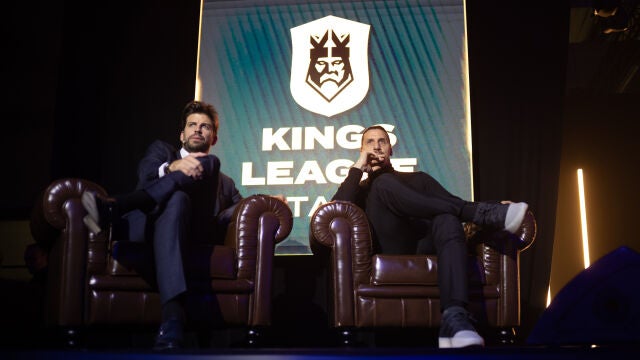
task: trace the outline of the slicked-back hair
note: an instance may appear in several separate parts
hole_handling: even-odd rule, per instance
[[[216,133],[218,132],[219,124],[218,113],[214,106],[205,102],[199,101],[194,100],[186,104],[182,112],[181,121],[181,126],[180,131],[183,131],[185,129],[186,123],[187,118],[192,114],[198,113],[207,115],[211,120],[213,124],[215,132]]]
[[[363,145],[364,137],[365,133],[371,130],[380,130],[384,132],[386,138],[388,143],[391,144],[389,135],[387,131],[382,126],[378,125],[374,125],[365,129],[362,133],[361,146]]]

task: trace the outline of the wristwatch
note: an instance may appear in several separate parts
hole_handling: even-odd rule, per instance
[[[164,171],[165,175],[170,173],[171,172],[170,168],[170,164],[168,162],[164,167]]]

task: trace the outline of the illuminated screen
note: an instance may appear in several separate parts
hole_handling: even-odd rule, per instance
[[[223,171],[234,179],[242,194],[285,194],[294,215],[294,225],[291,235],[277,247],[276,254],[309,254],[309,217],[318,206],[330,200],[359,154],[361,131],[370,125],[381,124],[390,132],[393,149],[392,163],[398,171],[425,171],[437,179],[451,192],[465,199],[472,199],[470,123],[468,105],[467,63],[463,1],[345,1],[205,1],[203,11],[196,97],[215,105],[220,115],[219,141],[211,151],[220,157]]]

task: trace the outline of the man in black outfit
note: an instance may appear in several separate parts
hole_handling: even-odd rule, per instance
[[[423,172],[406,173],[394,171],[390,161],[392,149],[388,133],[380,125],[364,129],[359,157],[350,169],[346,178],[333,196],[333,200],[343,200],[353,202],[364,210],[370,223],[378,252],[389,254],[436,253],[438,258],[438,281],[441,293],[442,323],[439,336],[439,348],[456,348],[470,346],[484,346],[484,340],[473,327],[468,309],[467,248],[462,222],[473,222],[479,225],[515,233],[521,224],[528,207],[527,203],[515,203],[504,201],[500,203],[470,202],[451,194],[431,176]],[[367,180],[361,181],[364,173],[368,174]]]
[[[88,213],[83,222],[96,234],[113,223],[113,229],[127,229],[124,235],[131,241],[149,241],[153,244],[156,278],[162,304],[162,322],[156,340],[155,349],[162,350],[182,347],[185,318],[184,303],[187,290],[181,247],[190,239],[204,239],[211,241],[222,239],[236,205],[242,198],[232,179],[220,171],[220,160],[208,151],[216,143],[219,123],[218,114],[212,105],[197,101],[187,103],[182,113],[180,139],[182,146],[179,151],[166,142],[157,140],[151,144],[138,167],[139,182],[134,192],[106,199],[91,192],[85,192],[82,197],[83,204]]]

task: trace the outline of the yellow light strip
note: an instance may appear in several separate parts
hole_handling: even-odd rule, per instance
[[[464,75],[463,78],[464,85],[463,94],[463,98],[465,110],[466,131],[465,135],[469,154],[469,161],[468,165],[471,176],[470,189],[470,200],[474,201],[474,188],[473,163],[472,140],[472,136],[470,94],[470,82],[469,63],[468,42],[467,15],[466,8],[467,10],[466,1],[463,1],[464,19],[463,49],[462,70]]]
[[[194,94],[194,100],[201,100],[201,83],[199,75],[200,71],[199,72],[200,64],[200,49],[201,45],[202,27],[202,22],[204,7],[204,0],[201,0],[200,5],[199,27],[198,30],[198,38],[196,70],[196,80]]]
[[[584,267],[585,269],[590,266],[588,239],[587,223],[586,208],[585,196],[583,174],[582,168],[577,170],[578,182],[579,197],[580,205],[580,211],[582,234],[583,253],[584,259]]]

